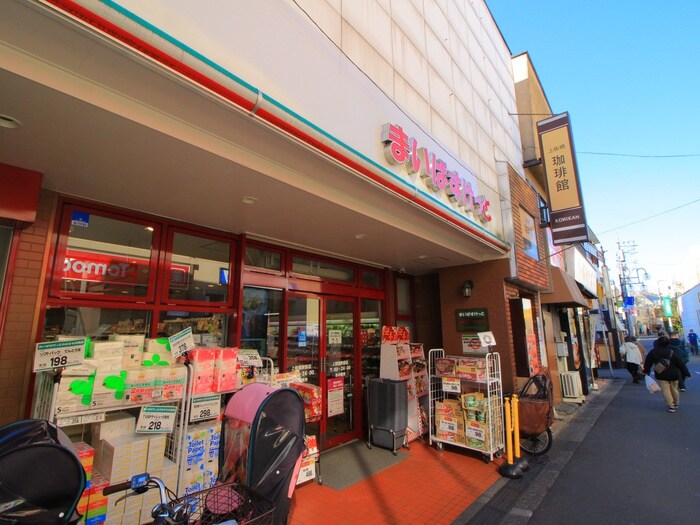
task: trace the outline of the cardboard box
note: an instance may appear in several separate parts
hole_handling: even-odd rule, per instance
[[[453,377],[455,373],[456,362],[454,358],[435,358],[435,371],[436,375],[440,376],[449,377]]]
[[[460,400],[446,398],[442,402],[438,401],[435,402],[435,415],[462,417],[463,415],[463,411],[462,406]]]
[[[178,364],[167,367],[156,367],[155,389],[160,395],[160,399],[179,399],[183,398],[185,391],[187,379],[187,367]]]

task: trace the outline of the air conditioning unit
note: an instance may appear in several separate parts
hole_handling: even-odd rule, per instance
[[[560,377],[563,393],[564,401],[583,401],[583,396],[580,376],[578,372],[565,372],[560,373]]]

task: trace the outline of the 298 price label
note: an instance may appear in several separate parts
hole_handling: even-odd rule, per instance
[[[215,395],[210,395],[196,396],[192,398],[190,410],[190,422],[200,421],[201,420],[218,418],[220,414],[221,400],[221,396],[217,394]]]

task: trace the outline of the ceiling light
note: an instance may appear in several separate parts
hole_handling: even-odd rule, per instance
[[[21,125],[20,121],[10,116],[6,115],[0,114],[0,127],[8,129],[18,129]]]
[[[250,205],[256,204],[258,201],[258,199],[254,197],[247,196],[242,198],[241,201],[243,204]]]

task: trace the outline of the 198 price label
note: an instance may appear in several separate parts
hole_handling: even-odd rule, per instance
[[[83,338],[71,340],[47,342],[37,343],[35,351],[34,368],[34,372],[78,365],[82,364],[84,360],[85,348],[85,344],[86,340]]]

